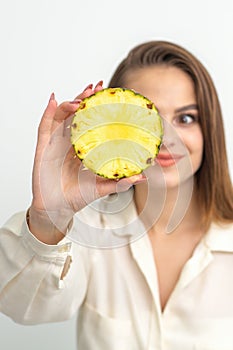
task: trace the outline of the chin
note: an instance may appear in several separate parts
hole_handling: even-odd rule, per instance
[[[183,160],[176,164],[169,166],[163,167],[158,164],[153,165],[144,172],[148,178],[148,184],[154,188],[162,189],[162,188],[167,190],[177,188],[181,186],[189,180],[192,182],[194,177],[194,173],[192,165],[189,160]]]

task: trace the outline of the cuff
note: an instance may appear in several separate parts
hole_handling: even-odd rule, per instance
[[[65,235],[64,238],[56,245],[49,245],[42,242],[37,239],[31,232],[28,226],[27,221],[27,212],[25,216],[24,214],[24,219],[22,225],[21,231],[22,235],[23,244],[33,251],[35,254],[41,257],[48,258],[59,257],[57,256],[61,255],[63,256],[68,254],[71,250],[72,243]],[[69,231],[67,233],[72,229],[73,225],[73,219],[72,221],[67,231]]]

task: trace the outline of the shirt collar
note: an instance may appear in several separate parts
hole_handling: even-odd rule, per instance
[[[125,192],[111,195],[101,199],[98,204],[98,208],[100,212],[103,215],[105,223],[105,227],[111,229],[114,235],[124,237],[128,236],[131,241],[140,237],[146,233],[145,227],[138,216],[134,200],[134,191],[133,187],[131,189]],[[233,224],[227,225],[218,225],[213,223],[203,239],[203,243],[212,251],[233,252]]]
[[[145,227],[142,222],[138,216],[134,201],[134,191],[132,187],[129,191],[108,197],[106,200],[108,204],[108,208],[110,208],[109,204],[118,201],[118,205],[115,204],[115,208],[123,208],[121,215],[111,215],[113,214],[106,215],[106,221],[109,222],[110,227],[113,227],[114,234],[121,236],[133,236],[137,237],[142,235],[146,233]],[[226,225],[222,224],[217,224],[213,223],[203,239],[203,243],[212,251],[233,252],[233,224]]]
[[[136,239],[146,233],[145,227],[142,222],[138,216],[134,200],[134,189],[132,188],[128,190],[128,191],[116,194],[111,195],[105,198],[99,204],[99,208],[103,213],[104,220],[105,224],[105,228],[111,229],[114,234],[118,236],[128,236],[130,240]]]
[[[233,253],[233,224],[226,225],[222,224],[212,224],[209,230],[202,241],[208,246],[211,251],[228,252],[229,252]]]

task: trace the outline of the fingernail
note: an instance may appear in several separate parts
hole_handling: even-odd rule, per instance
[[[93,84],[89,84],[83,91],[85,91],[89,89],[92,89],[93,88]]]
[[[78,104],[82,102],[82,100],[81,99],[77,99],[72,101],[68,102],[71,104]]]
[[[136,184],[141,183],[146,181],[147,179],[148,178],[144,175],[143,175],[139,176],[139,178],[133,183]]]
[[[134,185],[137,184],[142,183],[146,181],[146,178],[141,178],[143,179],[140,179],[136,181],[133,183]]]
[[[54,91],[50,96],[49,101],[55,100],[55,96]]]
[[[101,86],[102,88],[103,84],[103,80],[101,80],[96,84],[95,88],[98,88],[96,87]]]

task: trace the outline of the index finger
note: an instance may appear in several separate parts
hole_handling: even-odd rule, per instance
[[[75,100],[79,99],[83,100],[85,98],[90,96],[99,91],[103,89],[103,80],[100,80],[95,86],[93,89],[93,84],[89,84],[83,91],[82,93],[77,96],[76,96]]]
[[[67,101],[62,103],[58,106],[55,114],[53,119],[55,123],[55,124],[59,124],[65,120],[70,116],[76,112],[81,101],[81,99],[77,99],[74,101],[69,102]]]

